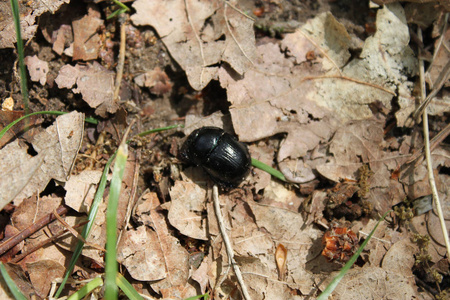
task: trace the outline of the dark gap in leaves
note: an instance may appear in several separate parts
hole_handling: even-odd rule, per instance
[[[56,183],[52,178],[44,190],[39,194],[39,197],[51,196],[53,197],[55,196],[60,197],[64,197],[66,193],[66,192],[62,186],[56,184]]]
[[[218,41],[225,41],[226,39],[226,38],[225,34],[223,34],[217,39],[215,40]]]
[[[203,94],[204,103],[203,110],[203,115],[207,116],[215,112],[220,111],[224,114],[229,114],[229,108],[230,104],[227,100],[226,90],[220,86],[220,82],[213,80],[203,89],[202,95]]]
[[[38,155],[38,153],[34,148],[32,144],[25,141],[23,142],[28,146],[27,153],[28,154],[32,156],[33,157],[37,155]]]
[[[439,174],[441,174],[450,175],[450,168],[448,167],[442,166],[439,170]]]

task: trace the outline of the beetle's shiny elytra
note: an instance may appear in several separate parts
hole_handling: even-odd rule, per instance
[[[194,131],[189,135],[182,148],[182,154],[185,159],[198,166],[201,166],[211,177],[214,181],[222,185],[229,186],[234,186],[240,183],[249,173],[251,162],[251,158],[246,145],[240,142],[233,136],[216,127],[203,127]]]

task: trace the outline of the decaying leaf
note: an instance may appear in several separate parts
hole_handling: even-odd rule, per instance
[[[158,67],[154,69],[143,74],[136,76],[134,80],[135,80],[136,84],[142,87],[148,87],[152,93],[157,95],[161,95],[166,93],[170,91],[172,87],[172,84],[167,74]]]
[[[178,229],[181,233],[194,239],[207,240],[207,231],[206,220],[202,216],[202,212],[205,208],[206,191],[196,184],[187,182],[177,181],[170,191],[171,200],[168,216],[170,224]]]
[[[86,61],[96,59],[101,45],[100,36],[97,30],[104,22],[100,17],[100,12],[96,11],[93,8],[89,9],[89,13],[82,18],[78,20],[74,20],[72,23],[74,37],[73,50],[73,60],[82,60]]]
[[[343,298],[350,300],[365,299],[380,299],[384,298],[399,299],[408,299],[421,298],[414,283],[414,277],[395,272],[392,268],[388,271],[381,268],[373,266],[366,266],[362,268],[358,267],[351,269],[341,281],[332,294],[334,298],[340,299]],[[336,272],[330,274],[326,280],[320,284],[320,288],[324,289],[337,274]],[[364,285],[364,289],[360,287]]]
[[[64,275],[65,268],[60,264],[55,261],[42,259],[36,262],[27,264],[27,271],[29,275],[32,284],[36,291],[38,296],[45,299],[48,295],[51,288],[51,285],[48,284],[58,278],[62,278]]]
[[[0,181],[0,188],[4,191],[0,195],[0,203],[2,207],[14,199],[17,206],[23,199],[43,190],[51,179],[54,179],[61,182],[65,182],[69,177],[73,164],[81,143],[84,125],[84,115],[73,111],[72,113],[60,116],[55,120],[54,124],[42,132],[33,137],[32,144],[33,149],[38,153],[34,156],[28,154],[28,147],[22,144],[17,140],[5,146],[0,152],[0,171],[4,174],[10,174],[5,179]]]
[[[39,81],[41,85],[45,85],[47,78],[47,74],[49,71],[49,67],[47,62],[45,61],[40,60],[36,55],[32,56],[29,56],[25,57],[24,61],[28,69],[32,81]]]
[[[65,198],[65,204],[75,210],[75,211],[88,213],[88,212],[95,193],[97,189],[97,185],[101,177],[102,173],[100,170],[84,170],[79,174],[72,176],[66,183],[64,187],[67,192]]]
[[[253,29],[253,22],[241,13],[231,8],[227,2],[206,0],[200,1],[185,1],[181,0],[167,1],[150,1],[140,0],[133,3],[136,13],[131,18],[135,25],[149,25],[154,27],[167,47],[171,55],[185,71],[191,86],[198,91],[204,88],[212,79],[217,78],[218,67],[216,65],[222,61],[227,62],[238,74],[243,74],[250,64],[254,56],[255,39]]]
[[[166,269],[164,259],[164,254],[158,240],[158,235],[156,232],[145,226],[141,226],[134,230],[126,231],[121,240],[118,253],[118,261],[126,267],[131,277],[137,280],[144,281],[151,281],[162,280],[167,277]]]
[[[71,1],[69,0],[51,0],[46,2],[38,1],[33,1],[26,5],[19,5],[20,22],[22,30],[22,38],[25,40],[31,39],[35,34],[38,27],[35,23],[37,17],[41,16],[45,12],[55,13],[60,7],[62,5]],[[7,48],[15,48],[14,44],[16,43],[16,36],[10,2],[2,1],[0,4],[0,36],[2,37],[0,40],[0,49]]]
[[[106,117],[108,113],[115,113],[120,106],[113,100],[114,78],[114,72],[108,70],[100,65],[97,61],[92,64],[83,65],[77,64],[76,66],[66,65],[60,69],[58,76],[55,80],[59,88],[71,88],[74,93],[81,93],[84,101],[86,101],[91,107],[96,108],[96,114]],[[76,84],[76,88],[72,87]]]

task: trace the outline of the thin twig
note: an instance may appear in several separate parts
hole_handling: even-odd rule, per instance
[[[6,241],[0,245],[0,255],[2,255],[10,249],[26,238],[33,234],[56,219],[54,213],[50,213],[45,216],[34,223],[24,230],[20,232]],[[57,212],[58,215],[63,215],[67,213],[69,209],[65,206],[62,205],[58,207]]]
[[[13,258],[10,262],[12,263],[16,263],[20,261],[27,256],[53,241],[62,237],[65,237],[69,233],[68,229],[64,229],[60,231],[59,231],[52,236],[45,240],[40,242],[37,244],[33,244],[31,248],[27,248],[27,251]],[[73,228],[77,228],[82,226],[88,223],[88,221],[84,221],[74,226],[73,227]]]
[[[447,81],[447,80],[450,76],[450,61],[448,61],[439,75],[436,81],[436,83],[433,87],[433,89],[431,92],[420,105],[417,109],[414,114],[413,119],[417,120],[418,116],[423,113],[423,112],[431,101],[435,96],[441,89]]]
[[[444,140],[450,135],[450,124],[449,124],[437,134],[430,140],[430,152],[433,152],[436,147]],[[416,166],[417,166],[422,163],[423,160],[418,158],[421,158],[424,154],[424,149],[419,150],[421,151],[416,151],[411,157],[408,161],[405,162],[405,164],[408,164],[416,160],[415,165]]]
[[[431,156],[429,136],[428,119],[428,114],[425,108],[422,115],[423,128],[424,140],[425,156],[427,164],[428,176],[429,182],[433,196],[433,200],[435,204],[443,235],[447,251],[447,260],[450,261],[450,245],[447,228],[446,227],[441,205],[435,181],[434,176],[432,163]],[[424,70],[424,63],[423,59],[419,59],[419,71],[420,79],[421,97],[423,101],[426,99],[425,81]],[[418,31],[418,36],[422,41],[422,32],[419,26]]]
[[[217,185],[213,185],[213,200],[214,208],[219,227],[226,250],[228,256],[229,262],[232,266],[236,276],[242,292],[244,299],[251,300],[251,299],[239,268],[234,258],[234,254],[232,246],[228,236],[224,225],[224,221],[221,213],[219,200],[218,189]]]
[[[115,83],[115,88],[113,98],[113,99],[116,104],[119,100],[119,96],[120,88],[122,80],[124,65],[125,60],[126,42],[126,23],[128,23],[124,20],[121,24],[120,31],[120,39],[119,58],[117,67],[117,71]]]

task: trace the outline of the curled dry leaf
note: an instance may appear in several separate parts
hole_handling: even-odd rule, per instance
[[[279,280],[284,281],[285,274],[286,270],[287,254],[287,251],[283,244],[279,244],[276,249],[275,254],[275,258],[278,270],[279,278]]]

